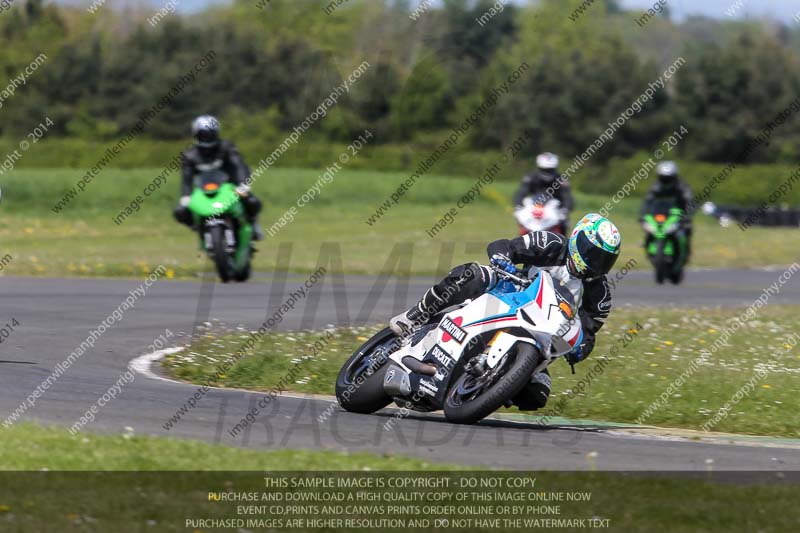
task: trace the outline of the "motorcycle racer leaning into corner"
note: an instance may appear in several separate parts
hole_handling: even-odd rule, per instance
[[[250,171],[235,145],[230,141],[219,139],[220,123],[215,117],[208,115],[201,115],[192,122],[192,135],[197,141],[192,147],[182,153],[182,176],[180,204],[174,209],[174,216],[177,221],[192,227],[193,219],[188,207],[195,175],[202,171],[221,170],[227,174],[232,184],[236,185],[236,190],[241,199],[247,217],[254,229],[254,240],[262,240],[263,234],[256,220],[262,206],[261,201],[251,192],[247,183],[250,175]]]
[[[533,273],[537,269],[549,271],[555,282],[559,282],[574,294],[584,335],[583,341],[568,354],[567,360],[572,365],[584,360],[593,350],[596,332],[602,327],[611,309],[611,295],[606,275],[613,266],[620,253],[621,236],[617,227],[608,219],[598,214],[587,214],[577,224],[569,237],[546,231],[532,232],[510,240],[504,239],[491,242],[486,249],[491,263],[511,273],[516,271],[516,264],[522,264]],[[442,280],[427,291],[419,302],[409,310],[391,319],[390,327],[398,336],[408,336],[435,315],[448,308],[478,297],[495,287],[498,281],[496,273],[489,267],[474,262],[456,267]],[[536,410],[544,407],[550,394],[551,380],[548,370],[533,375],[529,383],[512,401],[521,410]]]
[[[533,172],[524,176],[521,181],[520,185],[513,198],[513,206],[517,207],[522,205],[525,198],[539,193],[546,192],[552,187],[559,178],[558,166],[559,158],[554,153],[545,152],[537,156],[536,161],[537,169]],[[564,179],[558,188],[552,188],[552,196],[560,202],[561,207],[564,211],[565,226],[568,227],[567,217],[574,207],[574,201],[569,183]]]

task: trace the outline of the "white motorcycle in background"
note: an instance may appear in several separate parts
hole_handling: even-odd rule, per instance
[[[582,342],[583,334],[574,295],[565,287],[554,282],[549,272],[536,270],[531,280],[493,267],[500,278],[497,287],[474,300],[469,300],[459,307],[439,315],[409,338],[399,338],[388,328],[379,332],[357,350],[340,370],[336,384],[336,395],[339,403],[347,411],[366,414],[380,410],[394,400],[400,407],[425,412],[443,409],[446,420],[455,423],[475,423],[504,406],[509,406],[512,398],[523,389],[535,372],[540,372],[556,359],[567,354]]]
[[[549,198],[543,192],[532,197],[528,197],[523,200],[523,205],[518,207],[514,212],[514,216],[518,223],[521,235],[534,231],[549,231],[561,234],[565,234],[565,224],[567,217],[567,211],[561,207],[560,201],[554,198]]]

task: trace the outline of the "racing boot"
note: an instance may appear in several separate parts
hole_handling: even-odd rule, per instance
[[[248,223],[252,225],[253,229],[253,241],[261,241],[264,237],[263,232],[258,222],[258,216],[262,208],[262,202],[250,192],[250,188],[246,185],[241,185],[237,187],[237,192],[240,194],[246,216]]]
[[[433,315],[437,314],[440,310],[446,308],[441,305],[445,303],[437,294],[435,286],[428,290],[420,301],[407,311],[390,319],[389,326],[392,331],[397,335],[401,337],[411,336],[430,320]]]
[[[262,229],[258,223],[257,218],[254,218],[251,222],[253,229],[253,241],[260,241],[264,239],[264,235]]]

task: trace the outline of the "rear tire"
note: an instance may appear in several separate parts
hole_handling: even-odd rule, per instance
[[[391,340],[395,335],[389,328],[385,328],[361,346],[345,363],[338,374],[335,387],[337,401],[346,411],[363,414],[371,414],[387,406],[392,400],[384,391],[383,383],[389,360],[383,361],[379,367],[371,370],[365,359],[373,354],[376,348]]]
[[[682,282],[684,275],[684,271],[682,266],[677,272],[673,272],[670,277],[670,281],[674,284],[677,285],[681,283]]]
[[[233,276],[233,270],[232,259],[226,248],[224,233],[224,228],[218,225],[210,228],[210,232],[212,244],[212,250],[211,254],[219,276],[223,283],[227,283]]]
[[[251,265],[248,259],[248,263],[243,267],[241,271],[237,272],[234,277],[237,282],[245,282],[250,278],[251,274]]]
[[[492,384],[487,390],[480,392],[478,396],[467,400],[460,397],[459,392],[470,379],[475,380],[473,376],[465,372],[451,386],[446,395],[444,405],[444,414],[448,422],[462,424],[471,424],[477,422],[496,411],[520,392],[528,382],[539,361],[538,353],[532,345],[525,343],[517,343],[514,359],[503,375]]]

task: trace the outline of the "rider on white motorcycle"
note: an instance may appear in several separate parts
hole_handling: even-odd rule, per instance
[[[559,157],[552,153],[547,152],[537,155],[536,161],[537,170],[523,177],[519,187],[513,198],[513,205],[516,209],[523,205],[525,199],[544,192],[560,202],[560,208],[564,210],[564,223],[568,228],[568,215],[574,207],[574,201],[569,182],[565,179],[560,181],[557,187],[553,186],[559,178],[558,168],[559,164]]]
[[[566,223],[568,215],[566,209],[560,207],[560,201],[554,198],[547,198],[547,193],[538,193],[536,196],[524,198],[522,206],[516,208],[514,216],[518,224],[521,236],[530,232],[543,231],[550,231],[564,235],[567,230]]]
[[[574,294],[584,334],[583,342],[568,355],[569,364],[578,363],[587,357],[594,347],[596,333],[603,325],[611,309],[611,295],[606,276],[619,256],[621,241],[619,230],[610,220],[598,214],[587,214],[576,225],[569,238],[547,231],[534,232],[509,240],[505,239],[492,242],[487,250],[491,263],[511,272],[517,271],[514,265],[521,264],[533,274],[539,269],[549,271],[554,281],[558,281]],[[419,302],[409,310],[391,319],[390,327],[397,335],[408,336],[438,313],[448,308],[478,297],[493,288],[498,281],[495,272],[489,267],[474,262],[456,267],[442,280],[427,291]],[[546,371],[532,375],[531,382],[512,400],[522,411],[544,408],[550,393],[551,383],[550,374]]]

